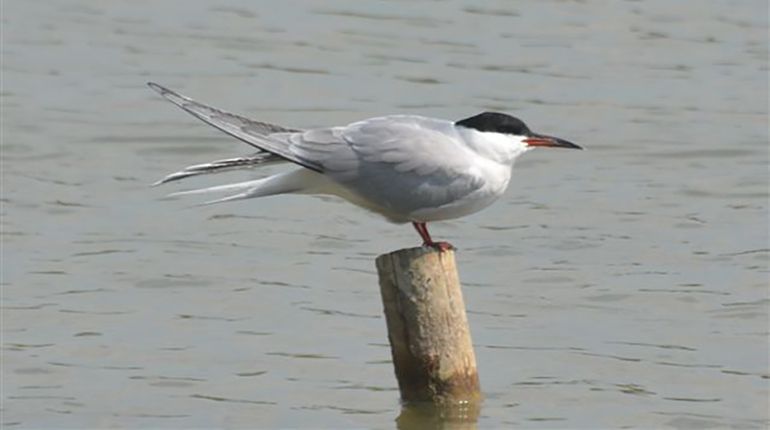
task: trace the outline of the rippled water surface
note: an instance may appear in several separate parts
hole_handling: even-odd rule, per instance
[[[168,191],[251,178],[248,172],[155,188],[146,185],[182,166],[249,153],[248,147],[204,125],[157,97],[144,83],[153,80],[220,107],[266,121],[298,127],[341,124],[376,115],[401,112],[457,119],[485,110],[501,110],[522,117],[533,129],[584,144],[588,152],[541,150],[525,156],[515,170],[512,187],[499,203],[470,218],[432,225],[433,235],[455,243],[484,394],[478,428],[576,428],[580,427],[763,428],[768,427],[768,7],[765,1],[349,1],[7,1],[3,2],[2,174],[3,428],[212,427],[243,428],[394,428],[400,410],[373,261],[378,254],[420,243],[410,227],[392,225],[338,200],[287,196],[205,208],[187,208],[195,199],[163,200]]]

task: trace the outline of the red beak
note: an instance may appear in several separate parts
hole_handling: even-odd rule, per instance
[[[582,150],[582,147],[566,140],[554,137],[531,133],[529,137],[523,140],[528,146],[535,147],[554,147],[576,149]]]

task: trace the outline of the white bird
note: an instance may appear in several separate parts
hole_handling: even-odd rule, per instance
[[[147,84],[171,102],[208,124],[258,149],[255,154],[190,166],[167,176],[153,185],[158,185],[192,176],[290,162],[299,168],[255,180],[176,193],[172,195],[224,192],[235,193],[203,204],[209,204],[282,194],[324,194],[338,196],[354,204],[379,214],[394,223],[412,223],[426,245],[442,250],[452,247],[447,242],[433,242],[427,230],[426,222],[459,218],[482,210],[498,199],[508,187],[514,162],[519,156],[536,147],[583,148],[563,139],[534,133],[519,119],[502,113],[486,112],[456,122],[413,115],[394,115],[371,118],[347,125],[307,130],[292,129],[248,119],[202,104],[154,83]]]

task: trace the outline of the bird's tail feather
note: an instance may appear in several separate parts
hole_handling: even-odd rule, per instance
[[[170,194],[169,197],[174,197],[197,194],[221,192],[239,192],[239,193],[222,198],[205,202],[196,206],[201,206],[258,197],[262,197],[279,194],[310,192],[318,185],[320,174],[306,169],[300,169],[281,173],[261,179],[199,189],[178,192]]]
[[[245,193],[241,193],[222,198],[208,201],[195,205],[193,206],[206,206],[221,203],[246,199],[256,196],[252,196],[247,192],[243,192]]]
[[[218,173],[242,169],[247,169],[275,164],[285,162],[285,160],[272,154],[265,152],[258,152],[249,156],[218,160],[206,163],[189,166],[177,172],[172,173],[152,184],[151,186],[156,186],[198,175]]]
[[[236,183],[210,187],[177,192],[169,194],[168,197],[175,197],[198,194],[221,192],[226,192],[247,190],[251,188],[259,187],[260,183],[269,178],[265,178],[261,179]]]

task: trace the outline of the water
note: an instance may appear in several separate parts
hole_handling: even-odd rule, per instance
[[[420,243],[410,227],[393,225],[332,198],[282,197],[200,209],[185,209],[191,200],[162,200],[179,186],[148,188],[147,184],[185,165],[248,153],[246,146],[200,123],[159,98],[143,84],[152,80],[221,107],[270,122],[299,127],[340,124],[375,115],[402,112],[457,119],[491,108],[517,114],[534,129],[586,145],[588,152],[543,150],[525,156],[515,171],[513,187],[493,208],[463,220],[434,224],[431,233],[460,247],[458,259],[485,398],[478,421],[479,428],[594,428],[598,427],[759,428],[768,427],[768,5],[762,1],[499,2],[343,0],[326,2],[62,1],[3,3],[2,247],[3,317],[3,421],[6,428],[186,428],[394,428],[401,413],[374,271],[375,255]],[[192,187],[251,178],[245,173],[192,181]]]

